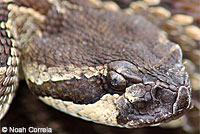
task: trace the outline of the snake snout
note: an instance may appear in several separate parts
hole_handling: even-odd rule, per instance
[[[191,96],[190,89],[188,87],[182,86],[178,89],[178,92],[176,100],[174,104],[173,105],[173,114],[177,114],[183,111],[185,111],[185,110],[190,108],[191,106]]]
[[[184,112],[191,108],[191,93],[190,86],[181,86],[176,88],[176,90],[171,90],[171,89],[158,86],[155,88],[150,88],[146,85],[140,84],[135,84],[132,86],[127,88],[125,93],[124,96],[120,97],[118,103],[118,107],[120,111],[119,115],[118,116],[118,123],[126,127],[135,127],[133,126],[142,127],[152,125],[159,125],[160,123],[164,123],[177,118],[184,114]],[[143,125],[141,125],[141,122],[143,122]]]

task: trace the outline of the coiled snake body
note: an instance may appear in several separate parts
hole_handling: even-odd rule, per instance
[[[62,111],[84,119],[109,125],[132,128],[137,127],[156,125],[178,118],[191,108],[191,89],[188,75],[182,63],[182,53],[179,45],[173,43],[168,40],[165,33],[158,28],[153,20],[154,15],[147,14],[127,13],[120,11],[111,11],[104,8],[100,8],[94,1],[74,0],[67,1],[63,0],[35,0],[34,2],[30,0],[5,0],[0,3],[0,20],[1,66],[0,70],[1,76],[0,103],[0,117],[2,118],[8,109],[17,87],[18,79],[18,67],[20,62],[30,90],[44,102]],[[146,19],[150,17],[152,21]]]

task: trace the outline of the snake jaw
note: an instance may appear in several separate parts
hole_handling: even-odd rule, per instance
[[[70,69],[66,71],[65,69],[57,67],[49,67],[48,69],[41,73],[41,66],[39,64],[38,69],[39,69],[38,73],[33,72],[35,74],[30,77],[37,76],[36,79],[30,79],[34,81],[37,86],[40,86],[37,91],[43,91],[39,89],[45,89],[47,86],[50,90],[43,93],[43,97],[46,95],[46,92],[51,92],[52,94],[47,94],[50,96],[57,96],[57,94],[62,96],[66,90],[72,90],[68,92],[71,98],[72,91],[74,91],[75,99],[69,99],[68,100],[74,100],[72,102],[66,102],[61,99],[59,100],[58,98],[51,98],[53,104],[53,101],[57,100],[54,106],[62,111],[68,111],[68,110],[63,110],[63,107],[66,107],[71,110],[72,115],[77,112],[79,116],[84,116],[83,112],[81,113],[79,109],[76,111],[72,111],[77,108],[72,109],[74,105],[87,111],[97,112],[93,109],[102,106],[102,109],[98,110],[103,113],[100,114],[105,115],[105,108],[107,108],[106,106],[109,106],[107,111],[112,111],[114,115],[120,114],[117,116],[118,123],[125,127],[142,127],[142,126],[159,125],[161,122],[165,122],[172,119],[175,119],[177,116],[180,116],[183,112],[190,108],[191,105],[190,87],[186,84],[187,86],[184,86],[183,84],[176,86],[173,85],[170,82],[173,82],[174,79],[178,79],[178,82],[184,82],[184,68],[178,70],[174,69],[171,70],[173,72],[179,73],[178,78],[177,75],[171,79],[168,79],[171,87],[165,87],[166,85],[163,84],[168,83],[168,81],[162,81],[161,75],[159,73],[158,76],[159,76],[159,80],[157,81],[147,79],[147,83],[144,82],[144,75],[146,72],[141,72],[146,70],[142,68],[144,65],[147,71],[151,73],[151,67],[156,65],[160,66],[162,64],[164,69],[171,67],[171,65],[168,66],[169,63],[174,66],[174,63],[177,63],[177,65],[181,65],[182,57],[180,47],[165,43],[164,45],[159,45],[159,42],[154,42],[148,39],[153,40],[158,37],[154,35],[158,35],[151,31],[158,31],[152,28],[151,25],[145,25],[149,23],[142,23],[144,20],[139,17],[139,20],[134,17],[129,21],[129,19],[121,19],[128,22],[134,22],[134,25],[142,27],[141,30],[137,30],[137,27],[129,27],[133,32],[128,31],[134,35],[135,38],[134,40],[138,40],[138,42],[132,42],[132,37],[131,40],[126,39],[125,45],[123,46],[123,51],[126,50],[129,55],[126,56],[126,53],[120,53],[121,51],[116,51],[116,53],[120,53],[117,58],[115,56],[115,54],[112,55],[115,59],[125,57],[124,59],[130,60],[132,63],[126,61],[116,61],[109,64],[109,69],[113,71],[112,78],[114,77],[120,79],[121,85],[120,93],[122,91],[123,93],[125,89],[125,93],[118,98],[119,94],[115,95],[115,96],[111,93],[111,95],[104,90],[105,87],[102,86],[101,77],[95,77],[100,74],[104,77],[106,73],[101,73],[101,71],[96,71],[94,67],[89,67],[89,69],[86,69],[88,72],[86,73],[84,72],[84,77],[81,77],[81,71],[79,71],[82,67],[77,68],[72,71]],[[82,48],[83,45],[86,47],[90,46],[90,38],[88,38],[88,41],[75,45],[65,44],[68,48],[73,48],[75,51],[73,51],[71,53],[66,53],[66,55],[69,59],[66,58],[67,64],[69,64],[68,61],[74,61],[74,59],[70,57],[76,57],[78,59],[76,56],[80,49],[87,50]],[[64,43],[61,40],[57,40],[56,44],[59,44],[59,47],[66,42],[75,42],[77,36],[80,41],[83,37],[87,39],[87,36],[82,36],[82,31],[80,36],[78,35],[74,37],[75,40],[71,40],[71,33],[74,33],[72,31],[68,30],[70,34],[68,32],[70,38],[67,38],[68,36],[65,36],[65,38],[60,38],[64,40]],[[80,97],[79,95],[75,96],[80,92],[83,91],[84,94],[86,94],[85,90],[89,92],[88,94],[92,99],[87,99],[84,95]],[[39,30],[39,26],[34,25],[34,31],[38,31],[34,33],[39,33],[37,36],[40,37],[42,36],[42,31]],[[36,15],[41,17],[37,17],[42,24],[45,21],[46,16],[42,13],[43,15]],[[57,25],[60,25],[59,21],[52,24],[56,24],[56,26],[53,25],[48,25],[54,28],[46,32],[58,31],[60,30],[54,29]],[[60,53],[59,56],[55,56],[54,54],[52,59],[58,62],[60,60]],[[55,18],[60,18],[56,11],[56,14],[49,14],[52,15],[47,17],[51,17],[55,15],[55,18],[49,20],[57,20]],[[62,89],[63,93],[53,92],[55,88]],[[53,41],[55,39],[51,38],[50,43],[49,44],[53,44],[52,46],[54,46],[55,41]],[[109,51],[104,52],[103,49],[97,49],[104,54],[109,53]],[[54,84],[55,86],[50,87],[47,81],[51,80],[51,84]],[[119,33],[112,29],[104,27],[114,33]],[[115,20],[108,21],[111,26],[113,22],[117,24]],[[131,26],[133,23],[126,23],[124,22],[125,26]],[[126,37],[122,30],[122,35],[116,36],[117,37]],[[125,48],[127,46],[127,42],[131,42],[130,47]],[[47,52],[46,55],[49,55],[48,51],[37,51],[42,53]],[[130,82],[128,83],[127,88],[124,87],[127,84],[125,79]],[[66,20],[62,20],[63,25],[66,24]],[[27,35],[32,32],[29,28],[28,30]],[[44,78],[38,82],[38,77]],[[67,75],[60,76],[60,74],[68,73]],[[88,52],[88,55],[93,55],[94,53]],[[44,77],[44,73],[51,77]],[[155,85],[148,84],[148,80]],[[105,18],[103,20],[110,20],[111,17],[109,16],[109,19]],[[89,116],[86,118],[92,120],[92,117]],[[64,17],[67,18],[67,22],[71,16]],[[112,123],[116,120],[115,116],[111,120],[114,120]],[[57,82],[65,79],[65,82]],[[57,86],[58,83],[65,86]],[[103,123],[107,123],[107,119],[104,120]],[[50,99],[46,99],[47,101],[50,104]],[[70,25],[69,26],[70,28],[67,28],[68,25],[66,27],[67,29],[72,29]],[[110,47],[112,49],[112,43],[106,50]],[[49,47],[42,47],[48,50]],[[52,70],[59,70],[52,73]],[[106,116],[111,117],[112,113]],[[141,23],[141,25],[135,24],[139,22]],[[46,86],[41,85],[46,82]],[[63,105],[58,105],[57,101]],[[108,39],[103,37],[99,39]],[[98,92],[94,89],[100,89]],[[116,14],[117,18],[121,18]],[[151,27],[143,27],[142,25]],[[82,104],[74,104],[74,102]],[[76,24],[74,21],[71,24]],[[117,29],[114,24],[114,29]],[[38,61],[43,60],[38,58]],[[116,85],[114,80],[113,85]],[[79,85],[75,88],[74,85]],[[141,67],[138,67],[137,64],[140,65]],[[82,98],[85,97],[84,102]],[[30,20],[30,19],[24,19],[24,20]],[[34,21],[30,23],[34,24]],[[79,26],[81,23],[77,23]],[[143,38],[146,40],[143,42]],[[134,46],[134,50],[131,45]],[[52,47],[52,48],[58,48],[58,47]],[[90,109],[88,110],[88,104]],[[185,80],[187,83],[188,79]],[[72,16],[73,18],[77,16]],[[147,34],[142,34],[147,32]],[[41,45],[36,45],[37,47]],[[55,57],[59,59],[54,59]],[[94,92],[97,94],[92,94]],[[115,105],[117,105],[117,110]],[[99,120],[96,118],[94,120]],[[98,46],[101,46],[99,43]],[[133,64],[134,61],[137,61]],[[146,63],[148,66],[145,66]],[[28,67],[27,70],[30,70]],[[50,5],[45,7],[49,7]],[[34,9],[33,7],[29,7]],[[66,7],[66,11],[68,11]],[[121,15],[126,16],[124,14]],[[107,23],[103,23],[103,25]],[[119,38],[119,42],[121,41]],[[127,57],[131,57],[127,59]],[[131,61],[130,59],[134,59]],[[104,63],[102,61],[100,63]],[[81,98],[78,100],[77,98]],[[117,99],[117,103],[115,101]],[[46,13],[48,8],[46,10]],[[41,10],[38,11],[41,12]],[[130,18],[130,16],[127,17]],[[101,24],[101,22],[98,23]],[[119,25],[117,27],[120,27]],[[77,50],[75,48],[78,48]],[[27,55],[24,56],[27,57]],[[81,80],[82,82],[79,82]],[[74,88],[75,90],[72,90]]]
[[[178,92],[178,96],[170,91],[166,89],[159,89],[159,91],[155,94],[159,94],[155,99],[151,94],[148,98],[150,98],[146,100],[144,96],[148,96],[149,92],[145,92],[144,89],[146,87],[140,84],[136,84],[133,88],[129,88],[129,92],[131,92],[130,94],[126,93],[118,99],[117,107],[120,111],[118,116],[117,119],[118,123],[123,126],[129,128],[136,127],[153,126],[170,121],[179,117],[183,115],[184,112],[190,108],[190,103],[191,99],[190,97],[190,93],[188,89],[184,87],[180,87]],[[158,96],[160,97],[166,96],[163,98],[158,98]],[[138,92],[133,90],[136,90],[137,88]],[[165,94],[163,96],[160,94]],[[131,91],[130,89],[132,89],[132,92]]]
[[[158,67],[151,70],[147,69],[152,73],[147,74],[144,67],[137,66],[136,64],[126,61],[117,61],[111,62],[108,66],[108,72],[114,72],[118,74],[126,80],[126,88],[120,92],[124,92],[118,99],[117,104],[117,108],[119,111],[117,118],[118,124],[122,125],[121,126],[130,128],[135,127],[154,126],[177,118],[181,116],[186,111],[190,108],[191,102],[191,92],[188,75],[185,71],[184,67],[181,63],[181,55],[179,49],[173,52],[179,55],[178,62],[173,65],[166,70],[161,70],[163,69]],[[113,89],[114,91],[118,89]]]
[[[153,126],[170,121],[176,119],[181,116],[185,113],[185,111],[189,110],[191,106],[191,90],[188,75],[183,69],[181,73],[178,68],[177,71],[173,71],[173,77],[168,82],[176,85],[167,85],[167,81],[165,84],[160,80],[158,79],[154,82],[149,82],[154,80],[149,77],[148,82],[144,83],[142,82],[133,84],[125,89],[125,93],[118,99],[117,107],[119,111],[119,114],[117,118],[118,123],[125,127],[129,128],[136,127]]]

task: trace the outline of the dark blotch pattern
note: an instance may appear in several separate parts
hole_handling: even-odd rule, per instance
[[[80,80],[73,79],[68,81],[56,82],[47,82],[38,87],[29,81],[29,86],[33,92],[39,96],[50,96],[64,100],[70,100],[76,103],[83,104],[93,103],[99,100],[104,94],[108,93],[112,94],[117,92],[120,96],[117,106],[120,113],[117,118],[119,124],[124,125],[130,122],[129,127],[139,127],[164,122],[175,118],[184,113],[184,109],[189,109],[188,105],[190,101],[187,104],[181,105],[184,100],[190,100],[190,89],[188,75],[183,69],[182,60],[182,52],[173,42],[160,42],[160,30],[153,24],[145,19],[145,17],[138,15],[129,15],[122,12],[114,12],[102,9],[95,9],[89,4],[83,0],[71,0],[70,4],[77,3],[79,8],[70,8],[66,6],[66,13],[64,14],[57,12],[53,5],[46,12],[46,17],[45,21],[41,26],[43,37],[42,39],[34,37],[30,44],[25,47],[22,52],[22,58],[23,62],[35,62],[46,65],[47,67],[66,66],[72,64],[76,67],[80,67],[85,66],[92,67],[108,65],[111,63],[120,61],[116,68],[123,67],[120,72],[112,68],[111,71],[117,72],[126,79],[127,88],[136,85],[130,92],[138,92],[134,97],[138,100],[132,103],[124,97],[124,90],[120,92],[113,91],[109,85],[107,79],[101,76],[88,79],[84,77]],[[179,92],[179,88],[183,86],[187,90],[187,94],[181,91],[180,96],[186,96],[177,98]],[[176,108],[182,110],[174,114]]]
[[[81,104],[90,104],[95,102],[98,100],[106,93],[103,88],[103,82],[102,82],[104,78],[99,76],[100,77],[93,77],[89,78],[89,79],[84,76],[82,76],[80,80],[78,80],[74,78],[70,80],[54,82],[50,81],[50,82],[43,83],[42,85],[38,85],[34,84],[29,81],[29,86],[32,92],[37,95],[40,96],[50,96],[56,99],[59,99],[65,101],[73,101],[74,103]]]

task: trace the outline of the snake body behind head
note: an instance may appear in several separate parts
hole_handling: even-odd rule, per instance
[[[81,0],[72,0],[68,1],[56,0],[46,0],[36,1],[32,4],[30,0],[14,0],[8,3],[4,2],[0,3],[3,7],[3,14],[0,14],[1,26],[1,45],[4,51],[1,51],[2,55],[6,55],[2,64],[1,68],[5,67],[5,71],[1,77],[9,76],[16,77],[17,72],[10,73],[8,70],[10,66],[17,67],[19,57],[17,48],[21,51],[21,64],[26,81],[31,91],[41,100],[59,110],[84,119],[108,125],[124,127],[130,128],[135,127],[152,126],[161,124],[177,118],[184,114],[191,106],[191,89],[188,75],[182,63],[182,52],[180,48],[177,44],[170,42],[160,29],[141,15],[134,14],[130,15],[120,11],[111,11],[100,8],[96,8],[88,2]],[[11,102],[0,101],[2,102],[0,111],[5,111],[6,104]],[[6,95],[6,91],[3,86],[0,91],[1,99]],[[13,83],[9,83],[13,87],[12,92],[16,89],[17,79]],[[4,34],[6,30],[10,32],[11,36]],[[8,55],[6,52],[6,45],[10,45],[8,48]],[[9,63],[9,56],[12,57],[11,65]]]

